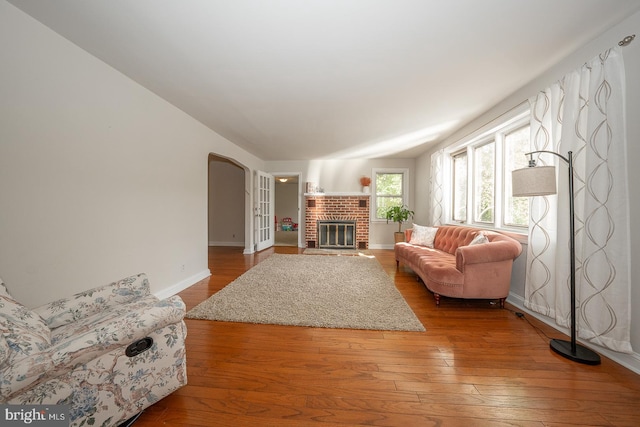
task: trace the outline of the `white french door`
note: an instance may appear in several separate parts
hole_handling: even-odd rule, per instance
[[[275,220],[274,215],[275,181],[274,176],[262,171],[256,171],[256,183],[255,187],[256,199],[255,209],[257,242],[256,249],[258,251],[268,248],[274,245]]]

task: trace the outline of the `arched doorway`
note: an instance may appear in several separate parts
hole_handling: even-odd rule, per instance
[[[248,186],[251,182],[246,179],[250,172],[246,167],[232,159],[221,156],[214,153],[209,153],[208,161],[208,246],[235,246],[244,247],[244,253],[253,253],[251,234],[251,206]]]

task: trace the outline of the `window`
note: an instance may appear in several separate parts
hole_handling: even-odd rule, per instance
[[[475,162],[474,167],[474,180],[475,186],[473,194],[474,198],[474,218],[475,222],[492,224],[494,221],[494,212],[495,200],[494,196],[495,178],[495,142],[492,142],[484,144],[474,149],[474,158]]]
[[[468,157],[466,151],[453,156],[453,209],[452,216],[454,221],[459,222],[466,222],[467,218],[466,208],[467,204],[467,176],[468,170],[467,159]]]
[[[407,188],[408,178],[408,169],[374,169],[373,174],[374,178],[373,182],[374,186],[374,199],[372,204],[374,211],[374,219],[379,220],[386,220],[386,212],[390,207],[397,206],[408,205],[408,192]]]
[[[511,172],[527,165],[526,153],[530,151],[529,147],[530,129],[528,122],[528,111],[510,120],[495,126],[489,131],[482,133],[463,144],[458,145],[457,150],[451,152],[450,160],[451,164],[451,210],[448,214],[449,221],[496,228],[511,228],[526,227],[528,223],[528,198],[512,197]],[[471,216],[466,214],[472,212]]]
[[[505,171],[505,183],[504,187],[505,191],[504,224],[510,226],[527,226],[529,214],[529,199],[525,197],[512,197],[511,174],[513,170],[522,168],[528,166],[528,160],[525,154],[530,151],[529,147],[530,127],[527,125],[513,131],[505,135],[504,161],[503,168]]]

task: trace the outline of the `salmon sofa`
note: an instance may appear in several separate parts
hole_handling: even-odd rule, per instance
[[[405,231],[405,242],[396,243],[394,248],[397,268],[402,264],[415,272],[417,276],[434,295],[437,307],[440,303],[441,296],[469,299],[499,299],[502,308],[509,293],[512,267],[514,259],[522,253],[522,247],[518,241],[503,234],[471,227],[458,226],[423,227],[414,224],[414,228]]]

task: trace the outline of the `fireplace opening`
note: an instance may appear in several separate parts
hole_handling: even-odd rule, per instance
[[[317,222],[318,237],[317,239],[319,248],[325,248],[356,249],[356,244],[355,240],[356,234],[356,221],[342,220],[321,220]]]

